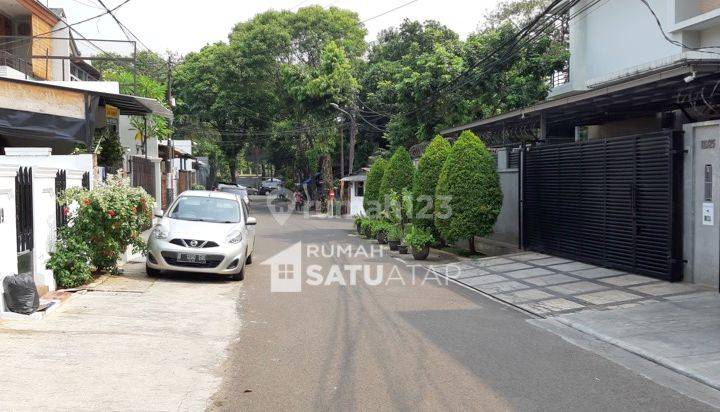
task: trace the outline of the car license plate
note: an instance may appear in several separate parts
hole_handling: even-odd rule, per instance
[[[178,253],[178,260],[179,262],[190,263],[202,263],[202,264],[206,263],[206,256],[204,255],[198,254],[182,253]]]

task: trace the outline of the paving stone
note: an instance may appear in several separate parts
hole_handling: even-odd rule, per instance
[[[524,263],[511,263],[509,264],[500,265],[494,266],[490,266],[486,267],[487,270],[492,271],[498,273],[502,273],[512,271],[533,268],[529,265]]]
[[[455,273],[452,277],[456,279],[465,279],[473,277],[481,276],[489,274],[490,273],[486,271],[481,269],[475,268],[471,268],[473,269],[460,270],[456,275]]]
[[[654,296],[662,296],[676,294],[683,294],[701,291],[699,287],[693,285],[663,282],[661,283],[653,284],[632,287],[629,289],[640,292]]]
[[[569,283],[578,280],[575,278],[567,275],[561,274],[556,274],[552,275],[533,278],[525,279],[524,281],[538,286],[542,286],[555,285],[563,283]]]
[[[616,276],[624,274],[623,272],[611,269],[605,268],[594,268],[590,269],[575,271],[572,272],[573,274],[584,278],[591,279],[595,279],[613,276]]]
[[[597,292],[576,296],[576,298],[592,304],[599,305],[624,302],[643,298],[641,296],[618,290],[608,290],[606,291]]]
[[[566,272],[571,272],[596,268],[595,266],[579,262],[573,262],[569,263],[549,266],[549,268],[557,271]]]
[[[527,289],[525,290],[521,290],[509,293],[501,294],[497,295],[496,297],[510,303],[518,303],[531,301],[538,300],[545,300],[550,299],[555,297],[555,296],[537,289]]]
[[[522,279],[539,276],[546,275],[554,274],[556,272],[542,268],[529,268],[531,269],[526,269],[508,272],[503,273],[504,276],[508,276],[517,279]]]
[[[509,258],[516,261],[528,261],[542,259],[547,259],[553,257],[548,255],[537,253],[524,253],[526,254],[511,255]]]
[[[533,313],[540,315],[543,315],[568,311],[582,309],[586,307],[584,306],[566,299],[559,298],[557,299],[552,299],[535,302],[517,304],[518,306]]]
[[[657,279],[636,275],[623,275],[621,276],[604,278],[599,281],[601,282],[617,286],[628,286],[641,284],[643,283],[658,282]]]
[[[537,260],[533,260],[531,263],[535,265],[545,266],[561,264],[566,263],[571,263],[572,261],[565,259],[554,257],[549,258]]]
[[[486,293],[491,294],[496,294],[515,291],[523,289],[528,289],[527,285],[514,281],[508,281],[506,282],[494,283],[475,286],[478,289]]]
[[[590,282],[586,281],[582,281],[578,282],[570,283],[548,287],[548,289],[561,294],[569,295],[573,295],[581,293],[586,293],[596,291],[605,290],[609,289],[607,287]]]
[[[505,258],[485,258],[483,259],[479,259],[471,262],[474,267],[481,268],[498,265],[515,263],[513,261]]]
[[[487,284],[497,282],[504,282],[509,280],[503,276],[497,275],[487,275],[485,276],[474,277],[460,281],[463,283],[470,286],[475,286]]]

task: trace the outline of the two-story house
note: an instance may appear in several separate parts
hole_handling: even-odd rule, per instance
[[[525,108],[442,131],[445,136],[455,136],[463,130],[473,130],[482,137],[511,136],[518,149],[499,151],[499,169],[506,200],[496,229],[519,242],[521,247],[669,280],[682,280],[718,286],[720,267],[720,224],[717,205],[720,200],[720,8],[719,0],[580,0],[568,11],[570,59],[567,72],[555,75],[547,100]]]

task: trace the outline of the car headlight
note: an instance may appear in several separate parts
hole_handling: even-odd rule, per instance
[[[153,237],[156,239],[164,239],[168,237],[168,233],[166,229],[161,226],[156,226],[152,233]]]
[[[242,233],[241,231],[234,231],[229,234],[227,238],[227,242],[232,244],[236,244],[241,242],[243,238]]]

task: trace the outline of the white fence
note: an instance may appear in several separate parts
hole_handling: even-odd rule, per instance
[[[33,228],[32,272],[39,289],[55,290],[56,286],[52,271],[44,268],[55,243],[57,230],[56,217],[56,188],[55,181],[58,171],[62,170],[66,172],[66,188],[82,186],[84,173],[89,172],[91,186],[93,179],[93,155],[61,156],[40,155],[0,156],[0,312],[5,311],[2,284],[2,278],[18,273],[17,247],[16,200],[16,177],[20,167],[28,167],[32,169],[32,206]]]

